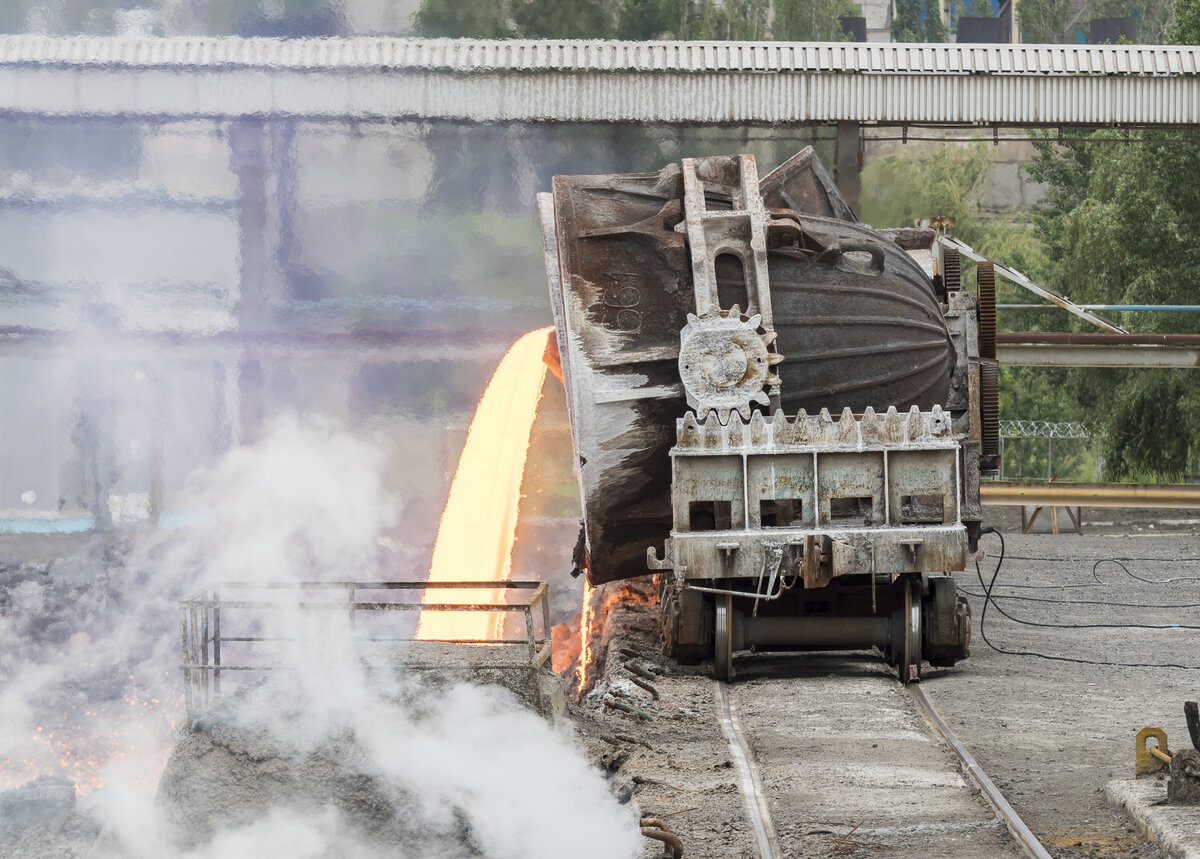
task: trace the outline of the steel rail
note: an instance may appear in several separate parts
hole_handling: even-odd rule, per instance
[[[715,680],[716,692],[720,707],[722,730],[726,737],[740,776],[742,792],[758,845],[760,859],[782,859],[784,854],[779,845],[770,813],[750,748],[743,734],[725,682]]]
[[[983,771],[970,753],[959,741],[937,712],[918,684],[908,684],[908,689],[927,719],[953,750],[967,773],[977,785],[985,798],[999,817],[1003,820],[1011,834],[1025,853],[1033,859],[1052,859],[1051,854],[1045,849],[992,781]]]
[[[1200,509],[1200,485],[1186,484],[1118,484],[997,481],[980,483],[980,499],[983,505],[997,506],[1006,505],[1117,507],[1157,509]]]

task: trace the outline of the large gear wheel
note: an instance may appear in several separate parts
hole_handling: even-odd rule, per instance
[[[770,400],[763,387],[778,388],[779,378],[772,370],[784,357],[771,349],[776,332],[761,330],[762,316],[744,317],[736,305],[729,310],[701,317],[688,313],[688,323],[680,332],[679,370],[689,405],[702,420],[713,410],[722,424],[727,423],[730,414],[736,410],[745,421],[750,418],[752,405],[769,406]]]

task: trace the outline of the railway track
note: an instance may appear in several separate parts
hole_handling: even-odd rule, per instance
[[[785,663],[760,656],[744,670],[738,685],[715,681],[718,707],[760,859],[818,856],[861,848],[887,849],[889,858],[953,856],[959,859],[1015,857],[1051,858],[1047,852],[936,711],[918,684],[902,687],[878,672],[860,670],[803,678],[782,676]]]
[[[1033,859],[1052,859],[1049,854],[999,790],[949,728],[928,699],[919,685],[910,683],[907,688],[927,719],[953,750],[965,772],[969,775],[999,818],[1003,820],[1011,835],[1025,853]]]

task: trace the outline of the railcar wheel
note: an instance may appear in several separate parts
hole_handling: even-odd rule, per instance
[[[733,676],[732,663],[732,597],[728,595],[718,595],[716,599],[715,626],[714,676],[718,680],[726,682],[731,681]]]
[[[922,644],[922,625],[921,621],[922,611],[919,580],[908,583],[905,588],[904,609],[904,641],[902,654],[897,666],[899,678],[905,684],[919,680]]]

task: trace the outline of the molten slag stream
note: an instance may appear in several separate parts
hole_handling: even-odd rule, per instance
[[[543,359],[549,327],[530,332],[518,339],[499,363],[481,399],[469,430],[441,519],[428,578],[429,582],[444,581],[507,580],[510,574],[521,487],[532,428],[547,368]],[[506,612],[421,611],[416,637],[421,640],[498,640]],[[423,602],[475,604],[505,602],[500,591],[489,589],[431,589],[425,592]]]

